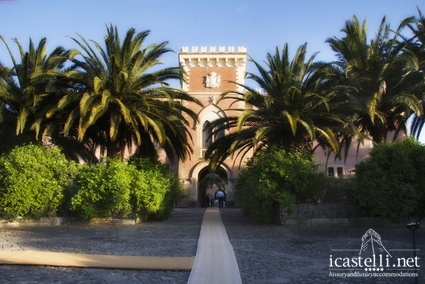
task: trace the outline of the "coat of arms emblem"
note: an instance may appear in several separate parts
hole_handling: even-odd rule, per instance
[[[206,82],[206,87],[211,88],[216,88],[220,86],[220,75],[214,72],[211,72],[206,75],[206,79],[205,84]]]

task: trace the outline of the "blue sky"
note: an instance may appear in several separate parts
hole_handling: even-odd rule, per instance
[[[182,46],[243,46],[247,48],[248,53],[255,61],[262,62],[268,53],[273,53],[276,47],[281,48],[287,42],[292,53],[302,44],[307,41],[309,56],[318,51],[317,60],[329,61],[335,59],[333,54],[325,40],[330,37],[343,37],[341,30],[344,26],[345,21],[356,15],[359,20],[367,20],[370,37],[375,35],[384,15],[395,30],[401,20],[409,16],[418,16],[417,7],[425,14],[425,1],[421,0],[273,0],[149,0],[0,0],[0,35],[15,49],[12,38],[17,38],[26,49],[30,36],[36,44],[46,36],[50,52],[59,45],[69,48],[76,47],[67,36],[76,37],[78,32],[85,38],[101,43],[106,31],[106,25],[112,24],[117,27],[122,37],[129,28],[133,27],[137,31],[152,30],[146,43],[157,43],[169,40],[169,47],[177,53],[162,58],[167,66],[178,66],[177,54]],[[11,61],[3,43],[0,43],[0,61],[7,64]],[[254,71],[252,65],[248,65],[248,71]]]
[[[86,38],[101,42],[106,32],[105,25],[114,24],[123,35],[129,28],[134,27],[137,31],[152,30],[146,42],[155,43],[169,40],[169,47],[178,52],[182,46],[243,46],[247,48],[249,55],[257,61],[263,61],[268,52],[274,52],[276,46],[280,48],[287,42],[292,50],[307,41],[309,54],[320,51],[317,60],[334,60],[333,54],[325,41],[329,37],[342,37],[341,31],[346,20],[355,15],[361,20],[367,19],[370,35],[374,35],[383,16],[387,16],[388,21],[395,29],[401,20],[409,16],[418,15],[416,5],[425,13],[425,2],[421,0],[405,0],[401,1],[391,0],[337,0],[293,0],[218,0],[212,1],[200,0],[36,0],[0,0],[0,34],[13,46],[11,38],[17,38],[26,48],[29,36],[37,43],[45,36],[52,51],[55,46],[74,47],[73,42],[65,36],[75,37],[77,32]],[[4,45],[0,43],[0,61],[7,62],[8,58]],[[170,55],[165,64],[178,65],[177,55]]]

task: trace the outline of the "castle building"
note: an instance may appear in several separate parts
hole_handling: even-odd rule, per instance
[[[228,133],[219,133],[211,137],[211,122],[223,117],[238,115],[233,111],[227,111],[231,106],[232,100],[218,100],[221,93],[228,90],[243,91],[236,85],[228,81],[244,84],[247,61],[247,52],[245,47],[192,47],[190,51],[188,47],[183,47],[179,55],[179,62],[186,74],[185,82],[182,82],[182,89],[201,102],[204,107],[194,104],[185,106],[198,113],[198,121],[193,121],[189,130],[193,140],[193,152],[187,160],[178,162],[177,171],[187,195],[181,206],[200,207],[205,207],[207,194],[214,195],[219,188],[207,188],[200,183],[209,172],[208,163],[204,158],[205,151],[213,141]],[[228,158],[217,171],[221,178],[228,181],[225,191],[227,205],[234,205],[234,197],[233,184],[240,170],[241,161]],[[244,105],[237,105],[238,108],[244,108]]]
[[[211,122],[219,118],[239,115],[233,111],[229,111],[228,108],[245,108],[244,102],[240,102],[236,105],[230,105],[235,102],[228,99],[220,101],[218,99],[221,93],[228,90],[243,91],[239,86],[229,81],[245,84],[245,74],[247,66],[247,50],[243,47],[192,47],[189,51],[189,47],[183,47],[179,54],[179,62],[186,74],[185,82],[182,82],[182,88],[202,103],[203,107],[193,103],[185,102],[186,106],[198,113],[198,121],[192,121],[189,131],[193,140],[193,152],[189,158],[184,161],[178,161],[172,166],[175,170],[183,185],[186,197],[178,203],[178,207],[206,207],[207,194],[215,194],[219,188],[207,188],[200,183],[208,173],[208,162],[204,158],[205,151],[212,142],[226,133],[219,133],[211,138]],[[320,149],[316,149],[316,158],[321,170],[325,172],[330,176],[342,176],[352,174],[355,164],[367,157],[372,145],[366,144],[359,148],[355,147],[349,151],[347,159],[336,159],[332,156],[328,158]],[[233,184],[245,161],[252,156],[251,152],[241,160],[241,156],[235,159],[229,158],[221,165],[217,172],[222,179],[229,180],[225,189],[227,206],[235,206]]]

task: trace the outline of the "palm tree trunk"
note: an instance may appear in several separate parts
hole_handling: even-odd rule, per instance
[[[107,147],[107,157],[110,158],[117,158],[121,160],[125,159],[124,158],[124,154],[119,142],[117,141],[109,141]]]

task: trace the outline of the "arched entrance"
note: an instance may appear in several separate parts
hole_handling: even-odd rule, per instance
[[[212,184],[208,182],[206,182],[206,179],[208,179],[207,175],[210,174],[209,168],[207,166],[200,171],[199,170],[198,179],[198,190],[197,194],[198,198],[197,203],[202,207],[208,207],[207,195],[208,193],[214,195],[216,194],[220,187],[218,184]],[[218,174],[221,179],[225,181],[229,179],[226,172],[225,169],[221,168],[221,167],[217,169],[215,173]],[[223,191],[224,189],[225,196],[226,194],[226,190],[224,187]]]

